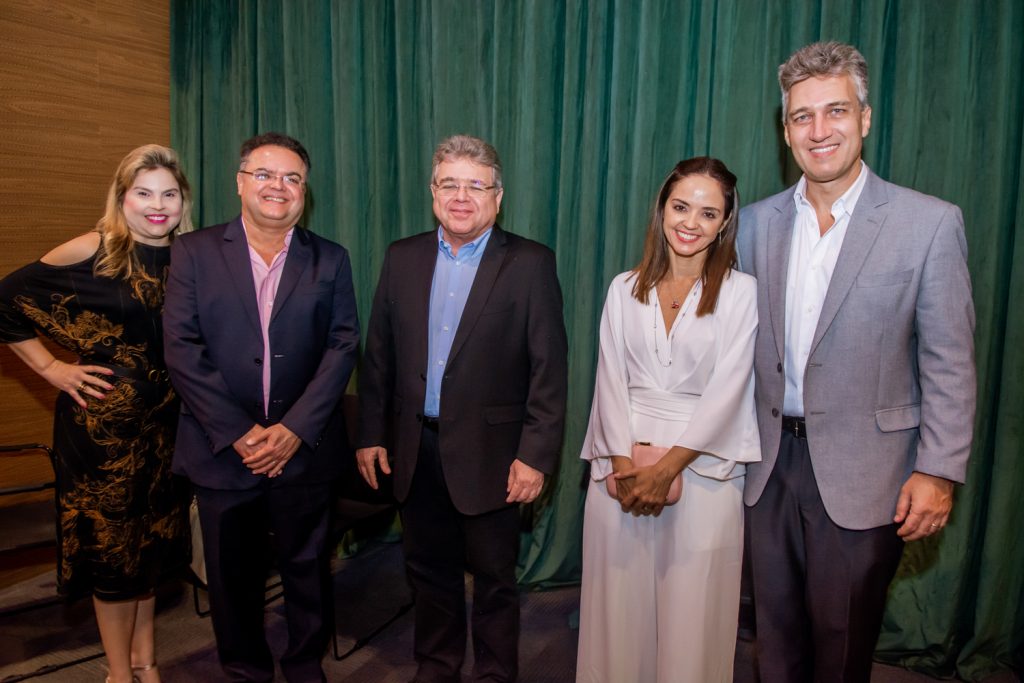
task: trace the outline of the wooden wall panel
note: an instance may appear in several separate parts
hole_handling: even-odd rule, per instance
[[[169,144],[169,2],[126,0],[0,0],[0,149],[0,277],[37,258],[56,245],[91,228],[102,213],[106,191],[118,162],[130,149],[149,142]],[[52,407],[56,391],[30,371],[6,348],[0,348],[0,444],[31,442],[51,443]],[[47,469],[38,458],[35,465],[0,458],[0,486],[37,479]]]

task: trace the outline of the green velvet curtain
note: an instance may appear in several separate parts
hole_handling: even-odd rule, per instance
[[[1024,5],[1018,0],[889,0],[814,2],[807,0],[583,0],[201,1],[173,0],[171,34],[173,139],[195,186],[197,224],[221,222],[237,213],[234,179],[239,142],[269,128],[287,132],[304,141],[312,156],[310,227],[351,250],[361,317],[365,322],[384,248],[392,240],[433,227],[428,188],[431,149],[445,135],[466,131],[494,142],[505,164],[503,225],[556,249],[571,347],[568,424],[562,467],[546,499],[534,507],[521,558],[522,582],[540,587],[579,580],[584,468],[577,458],[591,399],[599,314],[610,278],[635,264],[653,192],[676,160],[699,154],[719,156],[738,174],[743,201],[759,199],[792,183],[798,175],[781,140],[775,67],[797,47],[817,39],[837,39],[857,44],[870,62],[873,127],[865,148],[866,161],[883,177],[957,203],[964,209],[978,318],[979,412],[969,483],[959,491],[953,522],[940,538],[911,545],[893,586],[878,657],[937,675],[977,679],[1005,667],[1020,666],[1024,641],[1024,539],[1016,513],[1024,493],[1024,312],[1024,201],[1024,86]]]

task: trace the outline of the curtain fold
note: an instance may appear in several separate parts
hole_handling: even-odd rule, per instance
[[[880,176],[957,203],[964,211],[978,321],[979,412],[968,484],[959,489],[952,523],[940,537],[910,545],[893,586],[877,656],[934,675],[979,679],[995,671],[1024,664],[1024,542],[1015,513],[1024,494],[1024,314],[1019,303],[1024,298],[1024,176],[1023,5],[1015,0],[922,2],[917,0],[809,1],[697,0],[364,0],[281,2],[269,0],[171,0],[172,136],[195,188],[197,225],[229,220],[239,210],[234,183],[239,142],[250,135],[274,128],[302,139],[312,157],[308,227],[350,248],[361,319],[366,322],[384,250],[390,241],[435,227],[428,188],[432,149],[443,136],[466,131],[494,142],[504,162],[506,192],[500,220],[505,227],[556,249],[570,343],[570,396],[563,460],[545,499],[531,507],[520,559],[520,580],[531,587],[578,582],[585,468],[578,459],[593,386],[599,316],[608,282],[637,262],[653,194],[675,161],[698,154],[718,156],[738,175],[744,204],[781,190],[800,175],[782,141],[776,67],[799,46],[823,38],[857,44],[870,63],[873,123],[864,158]]]

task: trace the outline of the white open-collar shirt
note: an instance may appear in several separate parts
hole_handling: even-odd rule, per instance
[[[835,223],[822,235],[814,208],[806,198],[807,179],[803,175],[795,188],[794,197],[796,212],[788,265],[785,315],[786,319],[784,359],[785,377],[784,414],[791,416],[804,416],[803,381],[811,345],[822,307],[853,212],[864,187],[868,175],[866,164],[862,161],[859,175],[851,187],[833,203],[830,211]]]

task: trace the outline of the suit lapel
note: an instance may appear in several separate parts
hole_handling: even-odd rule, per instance
[[[868,255],[875,243],[886,217],[885,205],[889,200],[882,180],[865,168],[869,175],[849,223],[821,310],[810,350],[812,354],[834,319],[863,266]]]
[[[235,218],[225,229],[222,245],[223,256],[228,273],[237,292],[239,301],[255,331],[262,336],[257,305],[256,296],[248,245],[240,218]]]
[[[421,366],[426,369],[428,354],[430,299],[434,272],[438,256],[438,238],[436,230],[423,234],[421,243],[413,253],[414,257],[412,262],[396,264],[394,266],[402,269],[401,277],[404,284],[403,299],[408,292],[409,307],[417,333],[408,335],[404,343],[410,344],[412,357],[420,360]]]
[[[271,317],[271,324],[277,316],[299,281],[302,274],[311,262],[312,252],[310,235],[303,229],[296,227],[293,232],[277,292],[275,296]]]
[[[777,212],[769,222],[767,236],[768,299],[772,330],[779,358],[784,358],[786,302],[787,280],[795,214],[793,192],[788,192],[782,196],[775,208]]]
[[[454,338],[448,360],[449,366],[468,338],[491,293],[494,284],[504,262],[507,252],[507,235],[496,225],[489,240],[474,280]]]

